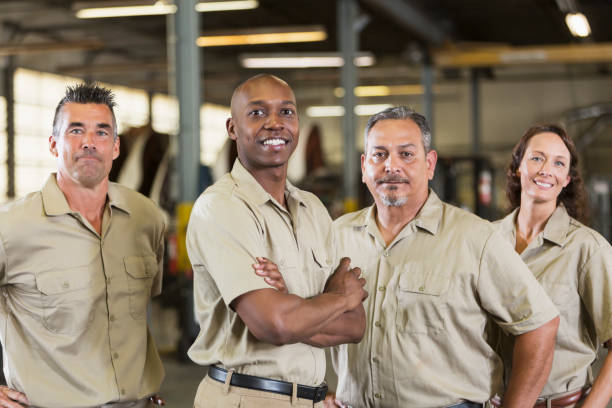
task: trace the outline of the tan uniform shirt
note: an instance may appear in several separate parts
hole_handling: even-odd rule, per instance
[[[566,392],[582,387],[589,382],[588,373],[591,365],[596,358],[598,345],[612,338],[612,247],[601,235],[570,217],[563,206],[559,206],[549,219],[544,229],[528,246],[520,255],[560,311],[560,320],[552,369],[547,383],[541,395],[548,395]],[[502,220],[497,225],[503,235],[513,246],[516,242],[516,223],[517,209]],[[506,339],[503,353],[506,361],[511,362],[512,342]]]
[[[72,212],[52,173],[41,191],[4,206],[0,210],[0,334],[4,351],[4,372],[9,386],[25,393],[33,405],[39,407],[90,407],[113,401],[128,401],[142,398],[158,391],[163,375],[163,368],[146,324],[146,309],[150,295],[159,293],[161,288],[164,224],[160,212],[152,202],[139,194],[110,182],[101,235],[77,212]]]
[[[486,340],[486,326],[493,321],[515,336],[532,330],[553,319],[558,313],[520,258],[487,221],[440,201],[434,192],[430,191],[428,199],[416,217],[404,227],[391,244],[386,246],[377,227],[374,207],[345,215],[334,222],[336,253],[351,257],[353,266],[360,266],[367,281],[368,297],[364,304],[368,323],[363,340],[358,344],[341,345],[332,349],[334,367],[338,375],[337,397],[357,407],[443,407],[465,401],[483,402],[502,389],[502,361]]]
[[[257,256],[265,256],[277,264],[290,293],[306,298],[321,293],[332,269],[331,220],[325,208],[315,196],[293,187],[288,181],[285,194],[288,211],[275,201],[237,160],[232,170],[199,197],[192,211],[187,234],[187,248],[194,271],[194,285],[196,312],[201,331],[188,353],[192,360],[202,365],[217,364],[240,373],[273,378],[308,385],[319,385],[324,379],[326,363],[323,350],[301,343],[278,346],[258,341],[248,330],[244,323],[228,305],[237,297],[247,292],[270,287],[251,268]]]

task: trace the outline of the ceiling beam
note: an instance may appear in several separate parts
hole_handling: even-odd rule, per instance
[[[398,0],[361,0],[361,3],[366,4],[372,9],[381,11],[401,26],[416,34],[429,44],[438,45],[442,44],[447,39],[447,34],[440,28],[438,23],[433,20],[419,9],[408,1]]]
[[[492,47],[476,47],[468,49],[438,50],[433,52],[434,64],[439,67],[486,67],[510,65],[561,64],[596,63],[612,62],[612,43],[584,43],[578,44],[531,46],[514,47],[510,46]]]
[[[4,56],[28,54],[63,51],[71,51],[94,50],[104,48],[104,43],[98,40],[84,40],[82,41],[60,42],[21,43],[15,44],[0,44],[0,56]]]

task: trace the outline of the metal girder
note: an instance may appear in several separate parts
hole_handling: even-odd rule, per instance
[[[373,9],[377,9],[382,11],[397,23],[403,27],[413,32],[423,39],[427,43],[438,45],[443,43],[447,35],[438,25],[425,14],[409,2],[401,0],[362,0],[360,1]]]

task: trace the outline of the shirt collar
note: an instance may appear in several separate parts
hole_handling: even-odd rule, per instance
[[[70,207],[65,196],[57,183],[57,177],[56,173],[51,173],[44,185],[41,191],[44,210],[46,215],[50,216],[54,216],[66,214],[71,214],[76,213]],[[109,182],[108,194],[107,192],[109,206],[114,207],[129,214],[130,212],[129,207],[119,187],[114,183]]]
[[[563,247],[566,241],[567,235],[569,231],[570,223],[570,217],[563,205],[558,205],[557,207],[546,223],[542,236],[545,239],[556,245]],[[519,209],[518,207],[500,221],[500,226],[503,234],[512,238],[512,242],[516,242],[516,219]]]
[[[563,247],[566,241],[570,226],[570,217],[563,205],[562,204],[557,206],[557,207],[547,222],[543,232],[543,238],[559,246]]]
[[[276,201],[259,183],[253,176],[241,163],[238,158],[236,159],[230,174],[235,184],[257,205],[261,205],[269,201],[276,203]],[[286,180],[285,187],[285,193],[288,201],[293,200],[303,206],[308,207],[301,191],[290,183],[289,180]]]
[[[427,199],[422,207],[413,221],[407,224],[404,229],[409,228],[412,223],[417,227],[425,230],[436,236],[441,221],[443,209],[443,204],[435,192],[430,189]],[[366,211],[364,211],[349,224],[355,227],[366,227],[371,234],[378,230],[376,219],[375,205],[371,205]],[[397,235],[399,236],[403,235],[404,230]]]

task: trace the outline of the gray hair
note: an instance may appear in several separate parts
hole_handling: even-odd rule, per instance
[[[431,130],[427,119],[421,114],[406,106],[399,106],[397,107],[390,107],[370,117],[366,125],[364,132],[364,152],[367,147],[367,141],[369,133],[376,123],[383,120],[411,120],[417,124],[421,132],[422,137],[422,141],[424,148],[426,154],[431,150]]]
[[[105,104],[110,110],[112,118],[113,132],[114,141],[117,139],[117,124],[115,114],[113,108],[117,105],[115,101],[115,96],[110,89],[101,86],[97,84],[89,84],[84,83],[66,87],[65,94],[56,107],[53,123],[53,136],[58,138],[61,124],[59,120],[62,108],[65,104],[70,103],[89,104],[87,103],[98,104]]]

